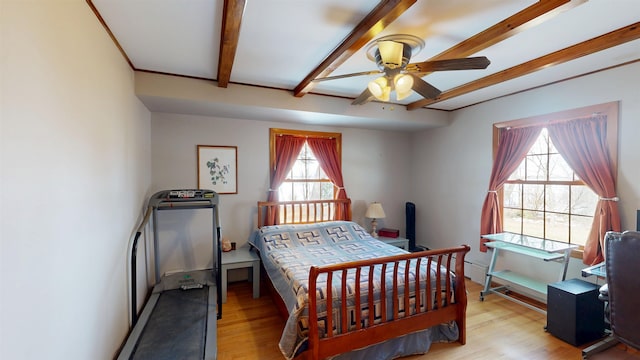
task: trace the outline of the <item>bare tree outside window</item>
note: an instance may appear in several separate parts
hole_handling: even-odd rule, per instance
[[[543,129],[540,135],[516,171],[510,177],[503,187],[503,229],[507,231],[571,243],[583,246],[590,230],[594,214],[598,196],[582,182],[558,152],[549,138],[547,130]]]
[[[279,189],[279,200],[285,201],[325,200],[334,198],[334,185],[322,169],[318,161],[306,142],[305,143],[292,169]]]
[[[288,205],[288,209],[278,212],[282,222],[286,221],[282,218],[287,217],[286,222],[291,222],[292,218],[313,218],[327,220],[334,217],[335,209],[333,204],[325,204],[314,206],[308,205],[315,200],[328,200],[335,199],[337,188],[322,169],[320,162],[311,149],[306,140],[294,164],[284,180],[277,189],[279,201],[302,202]],[[321,132],[283,129],[270,129],[270,164],[272,171],[271,175],[273,178],[273,171],[277,162],[275,149],[276,137],[282,135],[301,137],[308,139],[328,138],[336,139],[336,150],[339,159],[341,155],[341,141],[342,137],[340,133]]]

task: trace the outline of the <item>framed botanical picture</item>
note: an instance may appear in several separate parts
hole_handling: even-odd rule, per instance
[[[212,190],[220,194],[237,194],[237,146],[221,146],[197,145],[198,188]]]

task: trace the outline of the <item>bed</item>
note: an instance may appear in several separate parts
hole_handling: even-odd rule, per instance
[[[452,248],[410,253],[372,238],[364,228],[351,220],[350,201],[346,199],[304,202],[258,202],[258,227],[249,238],[249,243],[258,250],[271,287],[276,295],[273,299],[286,314],[287,320],[279,345],[286,359],[391,359],[407,355],[427,352],[432,342],[455,341],[465,344],[466,293],[463,270],[464,258],[469,249],[466,245]],[[263,219],[270,217],[278,219],[278,225],[263,226]],[[336,211],[342,213],[343,220],[334,220]]]

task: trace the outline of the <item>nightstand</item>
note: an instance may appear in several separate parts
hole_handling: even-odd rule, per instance
[[[249,272],[249,280],[253,282],[253,298],[259,298],[260,294],[260,260],[258,255],[248,247],[242,247],[235,250],[222,253],[222,262],[221,266],[222,278],[222,302],[226,304],[227,296],[227,271],[233,269],[246,268],[250,268],[253,270]]]
[[[395,238],[391,238],[379,236],[377,239],[386,243],[403,249],[409,252],[409,248],[408,239],[400,237]]]

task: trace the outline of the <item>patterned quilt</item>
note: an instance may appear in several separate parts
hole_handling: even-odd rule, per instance
[[[274,286],[286,304],[290,314],[279,345],[286,358],[290,359],[305,349],[308,330],[307,294],[309,270],[312,265],[326,265],[407,253],[404,250],[384,243],[370,236],[364,228],[354,222],[342,221],[335,221],[316,224],[267,226],[255,231],[248,242],[259,250],[266,270]],[[327,315],[325,310],[326,274],[318,279],[318,303],[320,336],[327,332],[325,320]],[[340,333],[340,324],[339,313],[341,293],[341,275],[333,276],[332,291],[334,295],[333,332]],[[355,271],[347,273],[348,282],[347,297],[349,313],[348,327],[355,327],[354,303],[355,289]],[[392,301],[393,266],[386,269],[385,279],[388,305]],[[367,291],[362,291],[361,296],[363,307],[360,309],[363,323],[368,321]],[[382,267],[374,269],[375,289],[379,295]],[[424,279],[428,270],[435,275],[434,264],[430,270],[425,265],[420,268],[420,278]],[[366,289],[368,280],[368,271],[363,271],[361,277],[361,288]],[[373,309],[376,320],[381,318],[379,300]],[[413,265],[409,267],[410,277],[414,278],[416,267]],[[426,302],[426,296],[423,288],[420,294],[422,305]],[[398,278],[404,278],[404,265],[398,271]],[[412,302],[415,301],[415,288],[410,290]],[[387,316],[391,317],[392,307],[387,305]],[[400,308],[399,317],[404,316],[404,309]],[[457,329],[453,329],[455,334],[457,338]],[[401,295],[405,289],[400,288]]]

